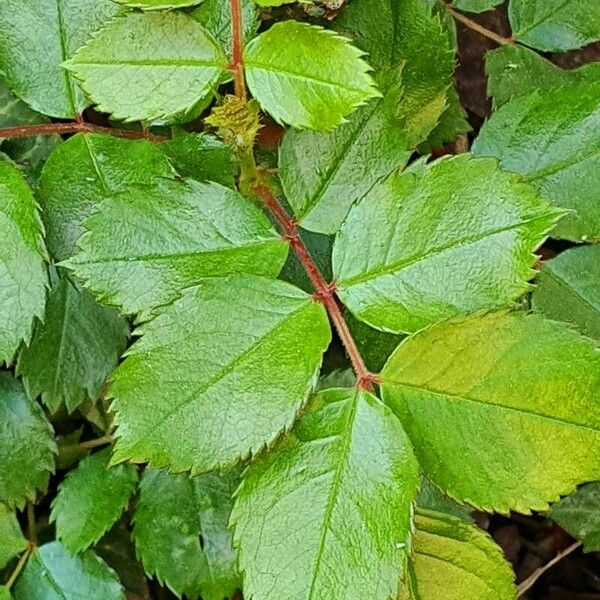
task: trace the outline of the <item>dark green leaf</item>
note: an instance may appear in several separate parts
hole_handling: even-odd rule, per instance
[[[290,124],[294,127],[321,130],[330,130],[345,122],[345,118],[358,107],[379,94],[369,73],[370,67],[362,59],[364,53],[349,44],[347,40],[331,31],[297,21],[283,21],[276,24],[253,40],[245,49],[244,57],[248,86],[261,105],[277,122]]]
[[[565,88],[522,96],[506,104],[496,111],[481,130],[472,148],[474,154],[482,156],[493,156],[499,159],[503,168],[519,173],[541,193],[559,206],[574,211],[565,217],[554,232],[557,236],[573,240],[600,239],[600,213],[597,194],[597,174],[600,167],[600,84],[596,82],[591,84],[572,84]]]
[[[464,11],[477,13],[492,10],[494,7],[503,2],[503,0],[455,0],[452,5],[457,9]]]
[[[600,246],[583,246],[568,250],[546,263],[538,278],[538,283],[532,296],[533,309],[542,313],[550,318],[574,324],[585,334],[600,340]]]
[[[404,572],[411,536],[411,507],[418,484],[418,467],[409,442],[398,420],[378,399],[364,391],[336,389],[324,392],[315,397],[311,409],[275,449],[257,458],[244,473],[232,516],[247,596],[267,600],[301,599],[386,600],[395,595]]]
[[[532,50],[519,45],[506,45],[487,53],[486,58],[486,73],[488,77],[488,93],[493,99],[495,106],[499,107],[514,98],[536,91],[544,93],[559,87],[567,87],[581,83],[597,81],[600,77],[600,62],[592,62],[575,69],[562,69]]]
[[[137,474],[134,465],[118,465],[108,468],[112,448],[107,448],[83,459],[75,470],[70,471],[65,480],[60,485],[58,493],[53,502],[50,520],[56,523],[56,536],[71,553],[80,553],[99,540],[102,535],[112,526],[122,513],[135,489],[137,481]]]
[[[149,184],[158,178],[165,178],[173,175],[173,169],[159,147],[145,140],[131,141],[107,135],[91,134],[78,134],[64,143],[52,153],[43,169],[39,184],[38,195],[42,209],[42,216],[46,230],[46,238],[50,254],[58,261],[68,259],[75,250],[75,242],[83,232],[82,222],[97,209],[101,201],[136,184]]]
[[[305,293],[286,283],[248,275],[206,279],[199,286],[184,291],[181,299],[157,311],[159,316],[137,330],[143,337],[130,349],[127,360],[116,370],[112,391],[118,424],[115,460],[147,461],[156,466],[169,466],[173,471],[191,470],[196,473],[231,464],[273,441],[281,431],[291,426],[297,412],[304,404],[316,380],[322,354],[330,342],[330,328],[324,308]]]
[[[155,575],[179,596],[197,598],[201,593],[203,600],[221,600],[232,595],[241,585],[241,579],[237,571],[236,554],[232,546],[232,536],[228,526],[233,494],[238,482],[238,475],[232,473],[222,476],[212,473],[192,478],[182,475],[172,475],[159,470],[147,469],[140,485],[140,496],[134,517],[135,525],[133,533],[137,551],[149,575]]]
[[[599,478],[600,416],[597,399],[600,388],[600,350],[567,326],[532,315],[496,312],[443,322],[417,333],[403,342],[387,363],[382,373],[383,398],[400,418],[410,437],[425,475],[435,484],[454,498],[487,510],[508,511],[545,510],[549,503],[572,491],[577,483]]]
[[[333,266],[339,297],[355,316],[375,327],[394,332],[410,332],[448,316],[476,311],[480,308],[507,305],[527,291],[535,262],[533,252],[542,242],[560,214],[515,176],[500,171],[495,161],[477,159],[466,154],[432,163],[420,172],[394,175],[374,187],[350,212],[336,239],[333,251]]]
[[[21,384],[6,372],[0,372],[0,466],[0,503],[4,503],[11,507],[22,507],[27,499],[33,499],[37,490],[44,489],[47,484],[50,472],[54,471],[54,454],[56,450],[52,428],[38,405],[28,399]]]
[[[52,542],[35,549],[14,586],[14,600],[81,600],[125,600],[125,594],[115,574],[103,561],[90,551],[78,556],[71,556],[64,546],[58,542]]]
[[[595,0],[510,0],[509,9],[509,15],[514,37],[520,42],[543,51],[564,51],[578,48],[600,39],[600,4]]]
[[[101,301],[122,307],[125,313],[147,313],[156,307],[173,301],[183,288],[197,284],[201,278],[238,273],[248,273],[276,277],[284,264],[289,246],[276,231],[265,214],[237,192],[216,184],[164,179],[151,186],[131,186],[127,191],[105,200],[84,225],[88,232],[77,241],[80,249],[67,263]]]
[[[40,317],[44,309],[47,280],[45,261],[45,251],[42,238],[43,229],[39,217],[36,204],[31,190],[20,172],[12,165],[0,159],[0,337],[0,364],[11,359],[22,340],[28,341],[31,335],[34,317]]]
[[[54,413],[64,402],[69,412],[74,411],[86,397],[96,401],[105,381],[117,364],[118,359],[125,349],[129,329],[127,323],[114,309],[101,306],[86,292],[75,287],[64,274],[54,274],[43,320],[36,322],[30,344],[22,348],[16,369],[22,376],[30,398],[41,396],[44,403]]]
[[[108,0],[17,0],[0,2],[0,71],[9,88],[36,111],[53,117],[64,118],[73,117],[84,109],[88,103],[77,86],[61,66],[98,28],[118,12],[118,5]]]
[[[228,62],[219,44],[194,18],[179,12],[173,11],[162,13],[131,12],[113,20],[74,55],[64,66],[81,82],[82,87],[101,111],[111,114],[114,119],[125,121],[167,119],[185,116],[199,103],[212,95],[213,90]]]
[[[586,552],[595,552],[600,551],[600,512],[598,508],[600,504],[600,482],[594,482],[585,485],[553,506],[548,516],[562,527],[575,538],[582,541]]]

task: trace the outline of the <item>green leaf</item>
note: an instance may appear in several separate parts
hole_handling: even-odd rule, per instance
[[[496,107],[501,106],[512,99],[535,91],[546,92],[559,87],[567,87],[581,83],[597,81],[600,77],[600,62],[589,63],[575,69],[562,69],[532,50],[522,46],[512,44],[503,46],[486,54],[486,73],[488,77],[488,94],[492,97]]]
[[[600,105],[598,101],[600,86],[597,81],[592,84],[570,85],[566,88],[526,95],[509,102],[496,111],[482,128],[472,148],[474,154],[482,156],[493,156],[499,159],[503,168],[519,173],[543,195],[559,206],[574,211],[563,220],[552,235],[572,240],[600,239],[600,212],[597,200],[597,173],[600,166]]]
[[[415,522],[416,529],[413,540],[413,552],[409,564],[409,573],[397,600],[415,600],[428,599],[463,600],[467,598],[477,598],[477,600],[515,600],[517,593],[513,571],[502,555],[502,551],[489,536],[474,525],[466,523],[457,518],[437,512],[419,510],[416,515]]]
[[[279,173],[285,195],[301,226],[312,231],[330,234],[338,230],[353,203],[366,193],[376,181],[387,175],[395,168],[404,166],[410,156],[416,141],[408,138],[403,122],[396,116],[402,100],[400,69],[394,69],[379,78],[383,97],[374,99],[365,106],[353,113],[348,122],[329,133],[289,130],[284,137],[279,154]]]
[[[129,330],[127,323],[114,309],[101,306],[86,292],[75,287],[64,274],[55,274],[52,278],[52,287],[49,294],[43,321],[36,322],[30,343],[21,350],[16,369],[22,377],[29,396],[35,398],[40,395],[45,405],[55,413],[64,402],[69,412],[76,409],[86,397],[96,401],[107,378],[116,366],[120,356],[125,349]]]
[[[173,166],[181,176],[193,178],[200,181],[212,181],[228,187],[233,187],[236,174],[238,170],[233,152],[228,146],[218,139],[204,133],[194,133],[190,134],[180,134],[159,146]]]
[[[32,192],[22,175],[15,167],[7,162],[0,160],[0,265],[0,364],[11,359],[22,340],[28,341],[31,334],[34,317],[39,317],[43,313],[47,280],[45,261],[45,251],[42,238],[43,231]]]
[[[338,389],[324,392],[315,397],[312,408],[274,450],[260,456],[247,468],[238,491],[231,521],[235,529],[235,542],[239,548],[240,566],[244,573],[244,590],[247,597],[269,600],[305,599],[386,600],[395,595],[404,571],[411,538],[412,505],[418,485],[418,467],[407,438],[399,422],[379,400],[365,391]]]
[[[232,38],[231,13],[230,3],[219,0],[204,0],[200,6],[189,14],[204,26],[221,44],[226,54],[230,57],[233,45]],[[241,0],[242,16],[243,38],[245,46],[255,36],[259,26],[258,11],[256,4],[253,0]]]
[[[0,71],[6,84],[20,98],[36,111],[53,117],[72,118],[89,104],[71,77],[61,68],[61,64],[70,57],[100,26],[117,13],[119,9],[116,4],[108,0],[18,0],[14,2],[0,2]]]
[[[258,6],[266,7],[281,6],[285,4],[289,4],[294,2],[297,0],[254,0]]]
[[[421,174],[406,173],[392,176],[372,189],[350,212],[335,241],[333,252],[333,269],[340,299],[360,319],[375,327],[398,332],[410,332],[451,315],[473,312],[481,308],[506,305],[526,292],[535,260],[533,252],[540,244],[560,214],[514,176],[500,171],[495,161],[475,159],[465,154],[431,163]]]
[[[157,311],[159,315],[136,332],[144,336],[129,350],[127,360],[116,370],[112,390],[118,425],[114,461],[150,462],[154,466],[169,466],[174,471],[191,470],[195,473],[231,464],[273,441],[281,431],[289,427],[315,384],[322,354],[329,344],[331,335],[325,309],[303,292],[286,283],[248,275],[206,279],[199,286],[184,291],[181,299]]]
[[[585,552],[595,552],[600,551],[600,514],[598,510],[600,503],[600,482],[594,482],[585,485],[553,506],[547,516],[563,527],[570,535],[583,542]]]
[[[8,588],[4,586],[0,586],[0,600],[12,600],[12,596],[9,589]]]
[[[354,110],[379,94],[369,73],[370,67],[362,59],[364,53],[349,44],[347,40],[331,31],[297,21],[283,21],[276,24],[250,42],[244,53],[247,80],[249,88],[260,104],[277,121],[299,128],[330,130],[346,121],[346,117]]]
[[[27,499],[34,499],[36,490],[45,488],[48,481],[49,473],[54,471],[54,454],[56,450],[52,428],[38,405],[28,399],[21,384],[6,372],[0,372],[0,463],[3,467],[0,471],[0,503],[4,503],[10,507],[22,507]]]
[[[167,119],[184,116],[192,111],[197,104],[210,96],[227,64],[227,60],[219,44],[197,21],[185,14],[176,11],[161,13],[132,12],[113,20],[74,55],[64,66],[81,82],[82,87],[100,111],[110,113],[114,119],[125,121]]]
[[[50,521],[56,523],[56,536],[72,554],[79,553],[95,543],[117,520],[125,508],[137,485],[137,473],[134,465],[118,465],[108,468],[111,455],[111,448],[107,448],[83,459],[75,470],[70,471],[59,487],[59,491],[53,502]]]
[[[417,333],[399,345],[382,372],[383,399],[401,419],[414,445],[416,454],[426,476],[450,496],[478,507],[503,512],[513,509],[522,512],[547,509],[547,504],[572,491],[579,482],[600,478],[600,465],[597,460],[600,441],[600,415],[597,398],[600,387],[600,352],[589,339],[580,336],[566,325],[531,315],[496,312],[443,322]]]
[[[509,6],[509,16],[514,38],[524,44],[543,51],[565,51],[578,48],[600,39],[600,3],[587,0],[511,0]]]
[[[0,568],[4,568],[11,559],[19,554],[27,548],[28,544],[22,533],[14,511],[8,509],[4,504],[0,503]]]
[[[146,469],[140,487],[140,495],[135,514],[133,534],[137,552],[147,572],[169,587],[179,596],[197,598],[201,593],[203,600],[221,600],[226,597],[232,597],[235,591],[241,587],[241,580],[237,571],[236,558],[228,525],[233,493],[238,483],[238,476],[232,473],[222,476],[212,473],[192,478],[182,475],[172,475],[160,470]]]
[[[532,304],[534,309],[550,318],[574,324],[585,334],[600,340],[600,246],[583,246],[567,250],[545,264],[538,277],[537,285],[532,296]]]
[[[415,143],[423,141],[435,126],[447,106],[447,91],[453,82],[452,74],[454,67],[454,48],[451,38],[444,29],[439,16],[432,13],[432,8],[422,0],[353,0],[334,22],[335,29],[351,38],[357,46],[368,53],[370,62],[375,68],[395,67],[404,62],[402,81],[404,92],[397,116]]]
[[[123,307],[125,313],[145,313],[178,297],[182,289],[198,283],[200,279],[236,273],[248,273],[276,277],[285,262],[288,246],[262,211],[235,191],[216,184],[166,179],[159,181],[153,186],[131,186],[127,191],[105,200],[84,225],[88,231],[78,241],[81,250],[66,263],[103,302]]]
[[[78,556],[72,556],[60,542],[52,542],[35,549],[29,559],[25,568],[17,580],[14,589],[14,600],[78,600],[82,598],[89,600],[125,600],[124,591],[115,574],[100,558],[90,551]]]
[[[454,8],[464,11],[469,12],[473,12],[478,13],[487,11],[491,10],[504,1],[502,0],[455,0],[453,3]]]
[[[75,243],[84,231],[81,223],[97,209],[101,201],[136,184],[151,184],[155,179],[173,176],[173,169],[159,147],[145,140],[131,141],[108,135],[90,134],[77,134],[64,143],[52,153],[43,169],[39,184],[38,195],[42,209],[42,216],[46,230],[46,239],[49,252],[58,261],[68,259],[75,250]]]
[[[417,508],[429,511],[433,511],[457,518],[467,523],[474,523],[471,513],[471,509],[469,507],[459,503],[443,493],[426,478],[421,477],[421,486],[417,500]]]
[[[0,150],[8,155],[13,161],[22,166],[28,179],[33,182],[37,179],[42,164],[54,148],[62,141],[58,135],[38,135],[22,138],[0,139]],[[20,100],[6,87],[0,82],[0,127],[13,127],[23,125],[41,124],[50,122],[45,116],[32,110]]]
[[[132,8],[139,8],[143,10],[153,10],[177,8],[182,8],[196,5],[201,3],[204,0],[113,0],[116,2]]]

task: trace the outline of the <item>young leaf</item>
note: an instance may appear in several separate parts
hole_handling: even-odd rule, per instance
[[[573,213],[566,215],[553,234],[571,240],[600,239],[600,212],[597,206],[597,184],[596,177],[600,164],[600,86],[598,82],[590,84],[571,85],[564,89],[531,94],[517,98],[496,111],[482,128],[472,148],[474,154],[482,156],[493,156],[499,159],[503,168],[522,174],[540,193],[561,207],[572,209]]]
[[[219,0],[203,0],[202,4],[189,14],[205,27],[221,44],[226,54],[231,55],[233,45],[232,40],[231,11],[230,3]],[[252,0],[241,0],[243,34],[244,44],[249,43],[252,38],[256,35],[259,25],[257,4]]]
[[[506,305],[527,291],[535,258],[532,252],[539,246],[560,214],[514,176],[499,170],[495,161],[475,159],[465,154],[429,164],[421,174],[409,173],[394,175],[374,187],[350,212],[335,241],[333,252],[333,267],[340,298],[355,316],[375,327],[398,332],[410,332],[451,315],[473,312],[481,308]]]
[[[39,135],[24,138],[0,139],[0,150],[8,155],[11,159],[24,168],[26,177],[33,182],[37,179],[42,164],[55,147],[62,141],[58,135]],[[14,127],[18,126],[48,123],[50,121],[45,116],[30,109],[25,103],[20,100],[6,87],[0,82],[0,127]]]
[[[160,470],[146,469],[140,487],[140,495],[135,514],[133,534],[137,552],[147,572],[156,576],[179,596],[195,598],[202,594],[203,600],[222,600],[233,595],[241,586],[241,580],[237,570],[236,555],[232,545],[232,536],[228,526],[233,494],[238,482],[238,476],[232,473],[222,476],[212,473],[192,478],[182,475],[172,475]]]
[[[0,503],[0,569],[5,567],[9,561],[27,548],[27,542],[22,533],[14,511],[8,509],[4,504]]]
[[[516,97],[522,96],[535,91],[546,92],[561,87],[567,87],[581,83],[598,81],[600,77],[600,62],[592,62],[575,69],[562,69],[532,50],[523,46],[510,44],[501,47],[486,54],[486,73],[488,77],[488,95],[492,97],[496,108]]]
[[[66,263],[103,302],[123,307],[124,312],[131,314],[141,312],[145,313],[178,297],[181,289],[194,285],[204,278],[244,272],[276,277],[284,264],[289,246],[276,231],[266,215],[238,193],[217,184],[166,179],[159,181],[153,186],[131,186],[127,191],[105,200],[98,209],[84,224],[88,232],[77,242],[81,250]]]
[[[234,187],[234,180],[238,170],[233,152],[228,146],[218,139],[205,133],[194,133],[190,134],[179,134],[159,146],[178,173],[184,177],[190,177],[200,181],[211,181],[229,187]]]
[[[419,332],[399,345],[382,372],[383,399],[400,418],[410,437],[425,475],[436,485],[453,497],[478,507],[501,512],[543,510],[560,496],[572,492],[578,482],[599,478],[600,418],[597,397],[600,386],[600,352],[591,342],[563,324],[532,315],[497,312],[444,322]]]
[[[128,121],[166,119],[183,116],[211,94],[227,64],[227,60],[218,42],[194,19],[180,12],[142,13],[132,12],[115,19],[99,32],[64,65],[81,83],[83,89],[89,95],[100,111],[110,113],[114,119]]]
[[[574,537],[583,542],[585,552],[595,552],[600,551],[600,514],[598,510],[600,503],[600,482],[593,482],[585,485],[553,506],[548,516]]]
[[[416,529],[413,540],[413,553],[409,562],[408,574],[397,600],[443,599],[448,600],[463,600],[467,598],[475,598],[479,600],[514,600],[517,594],[513,571],[504,558],[501,550],[488,535],[474,525],[466,523],[459,519],[439,512],[419,510],[416,515],[415,522]]]
[[[533,309],[551,318],[574,324],[585,334],[600,340],[600,246],[583,246],[568,250],[546,263],[538,278],[538,283],[532,296]]]
[[[453,3],[454,8],[464,11],[471,12],[479,13],[491,10],[499,4],[503,2],[503,0],[455,0]]]
[[[196,5],[201,3],[204,0],[113,0],[119,3],[132,8],[139,8],[143,10],[155,10],[177,8],[182,8]]]
[[[34,110],[53,117],[68,118],[82,112],[88,103],[70,75],[61,68],[61,64],[89,39],[92,33],[118,12],[118,5],[108,0],[17,0],[13,2],[0,2],[0,70],[7,85]],[[33,74],[32,65],[36,66]]]
[[[125,349],[129,329],[127,323],[114,309],[101,306],[86,292],[75,287],[63,273],[55,273],[52,278],[52,287],[49,294],[43,321],[36,322],[31,340],[28,346],[23,347],[18,358],[17,370],[22,377],[29,396],[35,398],[40,395],[45,405],[54,413],[64,402],[69,412],[75,410],[86,397],[95,401],[104,383],[117,364],[118,359]]]
[[[0,372],[0,466],[0,502],[12,507],[22,507],[27,499],[34,499],[36,490],[45,488],[48,481],[49,473],[54,471],[54,454],[56,450],[52,428],[38,405],[28,399],[21,384],[6,372]]]
[[[58,261],[68,259],[75,250],[75,243],[84,231],[81,223],[97,209],[102,200],[127,189],[134,184],[151,184],[155,179],[173,176],[173,169],[159,147],[145,140],[130,141],[107,135],[91,134],[77,134],[64,143],[52,153],[43,169],[38,188],[38,195],[42,209],[42,217],[46,230],[46,240],[50,254]]]
[[[40,317],[44,309],[47,278],[41,224],[32,192],[22,175],[14,166],[0,159],[0,350],[0,364],[11,359],[22,340],[28,341],[31,334],[34,317]]]
[[[578,48],[600,39],[600,2],[585,0],[511,0],[509,6],[509,16],[514,38],[524,44],[546,52],[557,51],[561,52]]]
[[[379,94],[369,73],[370,67],[360,58],[365,54],[349,44],[347,40],[331,31],[297,21],[284,21],[276,24],[253,40],[245,49],[244,57],[248,86],[261,105],[276,120],[299,128],[330,130],[345,122],[345,117],[358,107]]]
[[[56,536],[72,554],[80,553],[99,540],[102,535],[112,526],[122,513],[135,489],[137,481],[137,474],[135,466],[127,464],[108,467],[112,448],[107,448],[83,459],[75,470],[70,471],[59,487],[58,493],[53,502],[50,520],[56,523]]]
[[[206,279],[196,287],[184,291],[181,299],[159,310],[156,318],[140,327],[137,333],[144,335],[128,353],[127,360],[116,370],[112,392],[119,427],[114,461],[150,462],[154,466],[168,466],[174,471],[191,470],[196,473],[229,465],[272,442],[281,431],[291,426],[297,412],[304,404],[316,380],[322,354],[329,344],[331,335],[325,309],[305,293],[286,283],[248,275]]]
[[[14,600],[77,600],[82,597],[88,600],[125,600],[124,591],[115,574],[99,557],[89,551],[79,556],[72,556],[61,543],[54,541],[35,549],[28,560],[14,587]]]
[[[284,137],[279,154],[279,172],[284,192],[301,226],[312,231],[331,234],[338,230],[353,203],[366,193],[376,181],[406,163],[417,140],[408,139],[403,122],[398,119],[397,114],[402,98],[400,68],[388,72],[379,78],[382,97],[371,100],[368,105],[354,112],[348,122],[329,133],[289,130]]]
[[[237,494],[231,521],[235,528],[235,541],[239,548],[240,566],[244,573],[245,595],[266,600],[319,599],[342,600],[387,600],[395,595],[404,572],[411,541],[412,504],[418,485],[418,467],[409,442],[398,420],[378,399],[365,391],[338,389],[324,392],[315,397],[312,410],[297,423],[291,433],[273,450],[257,458],[247,469]]]
[[[447,90],[453,82],[452,74],[454,67],[454,47],[438,16],[432,13],[432,7],[422,0],[353,0],[334,22],[337,31],[352,38],[357,46],[368,53],[370,63],[376,68],[395,67],[404,62],[402,74],[403,96],[397,115],[398,120],[403,123],[408,136],[417,143],[423,141],[435,126],[447,105]]]

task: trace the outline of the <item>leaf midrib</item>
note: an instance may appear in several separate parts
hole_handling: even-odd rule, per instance
[[[390,264],[381,269],[368,271],[347,279],[339,278],[339,286],[345,288],[387,275],[393,275],[400,270],[443,253],[449,250],[477,243],[495,235],[509,231],[540,221],[548,221],[552,216],[548,214],[543,214],[532,218],[508,225],[483,232],[475,237],[469,238],[468,237],[455,240],[432,249],[424,254],[411,256]]]
[[[570,421],[557,417],[536,412],[520,407],[516,407],[490,402],[477,398],[473,398],[463,394],[455,393],[431,388],[424,385],[411,384],[407,382],[396,381],[388,378],[384,378],[384,385],[391,385],[423,393],[423,392],[435,395],[480,405],[529,416],[533,416],[560,424],[592,431],[596,433],[600,434],[600,428],[596,428],[592,426]]]
[[[291,319],[298,316],[304,311],[312,307],[312,301],[303,302],[299,308],[290,312],[270,330],[264,333],[260,339],[249,347],[224,367],[207,380],[204,381],[196,388],[182,401],[176,405],[150,427],[133,445],[129,446],[128,452],[132,455],[138,446],[158,429],[165,426],[170,419],[183,408],[191,403],[226,376],[241,362],[251,353],[261,346],[268,338]]]
[[[347,420],[344,421],[345,429],[342,434],[342,446],[340,452],[340,459],[336,468],[330,489],[322,526],[325,529],[321,533],[319,544],[317,551],[311,582],[307,597],[307,600],[313,599],[313,594],[324,552],[324,548],[329,530],[329,523],[336,503],[339,490],[342,480],[343,471],[347,461],[352,439],[353,427],[358,405],[358,398],[359,390],[355,389],[351,407]]]

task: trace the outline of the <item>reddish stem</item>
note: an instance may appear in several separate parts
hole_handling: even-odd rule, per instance
[[[232,62],[229,68],[233,71],[235,95],[242,99],[246,99],[246,90],[244,78],[243,53],[243,47],[244,43],[243,36],[243,21],[241,5],[241,0],[231,0],[230,6],[231,10],[232,36]]]
[[[0,128],[0,138],[9,138],[26,137],[45,134],[63,134],[83,132],[93,132],[106,134],[129,139],[147,139],[151,141],[158,142],[165,141],[165,137],[142,131],[116,129],[84,122],[80,120],[69,122],[39,124]]]
[[[296,221],[290,217],[284,208],[267,186],[260,182],[254,185],[255,192],[278,222],[284,234],[307,273],[315,289],[314,297],[323,303],[345,348],[357,377],[357,388],[372,390],[373,384],[377,382],[377,376],[369,372],[362,358],[346,322],[335,294],[336,288],[335,283],[329,283],[325,280],[299,235]]]

